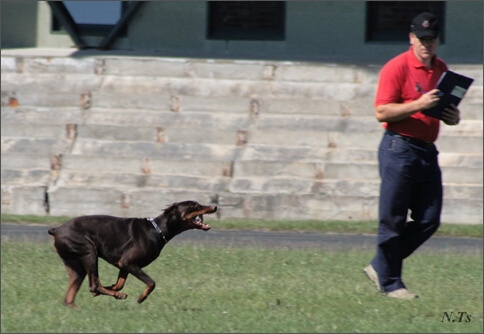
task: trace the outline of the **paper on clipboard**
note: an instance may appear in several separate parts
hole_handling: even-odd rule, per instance
[[[425,110],[421,111],[426,115],[439,119],[442,119],[442,113],[446,107],[450,107],[450,104],[458,105],[471,85],[475,79],[470,78],[454,72],[448,70],[442,74],[437,84],[436,88],[440,90],[442,94],[438,103],[438,104],[430,109]]]

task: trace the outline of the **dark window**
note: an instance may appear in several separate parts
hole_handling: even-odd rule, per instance
[[[208,39],[235,40],[284,40],[285,36],[285,1],[210,1],[208,4]]]
[[[437,16],[439,20],[441,29],[440,36],[441,43],[444,43],[444,35],[445,1],[366,1],[366,41],[373,42],[380,41],[403,42],[407,43],[410,30],[411,19],[420,13],[426,11],[430,12]]]
[[[125,10],[126,5],[126,1],[63,1],[64,5],[74,21],[81,36],[106,36],[116,24],[122,16],[123,10]],[[52,31],[64,31],[64,28],[60,24],[56,17],[54,15],[52,22],[53,24]],[[120,36],[126,36],[126,28],[121,32]]]

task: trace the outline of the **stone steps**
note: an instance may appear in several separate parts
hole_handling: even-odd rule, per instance
[[[87,116],[87,112],[75,106],[65,107],[55,107],[33,106],[24,106],[14,107],[2,106],[2,115],[1,113],[2,126],[8,127],[12,124],[23,124],[46,125],[51,125],[55,124],[59,125],[74,124],[80,124],[84,123]]]
[[[111,187],[82,187],[49,187],[48,194],[50,203],[50,214],[56,216],[71,216],[78,215],[80,211],[84,214],[105,214],[132,217],[150,217],[158,215],[166,206],[172,203],[190,199],[198,201],[201,203],[218,203],[217,194],[199,190],[193,191],[179,191],[171,189],[156,188],[142,189],[133,189],[125,191]],[[220,215],[219,211],[217,216],[209,218],[214,218]]]
[[[10,169],[2,167],[1,174],[1,179],[2,187],[8,185],[12,185],[39,186],[47,186],[50,182],[51,176],[51,172],[49,168],[48,170],[42,169]]]
[[[265,175],[259,176],[249,176],[235,175],[232,179],[229,190],[234,193],[269,193],[278,194],[282,193],[299,194],[308,194],[320,191],[321,187],[329,182],[336,182],[343,180],[351,185],[350,191],[354,193],[358,192],[356,186],[359,184],[364,184],[369,188],[373,189],[372,196],[378,196],[378,188],[373,187],[379,184],[379,180],[377,166],[345,165],[330,165],[325,167],[325,178],[323,179],[282,175],[276,176]],[[470,190],[462,192],[473,196],[475,195],[482,196],[482,175],[479,175],[481,169],[475,168],[458,169],[463,174],[459,177],[453,176],[455,173],[455,168],[443,167],[442,171],[445,179],[444,186],[450,189],[457,188]],[[338,196],[346,192],[340,189]],[[349,174],[356,171],[359,173]],[[337,182],[338,186],[343,185]],[[446,196],[452,196],[447,193]]]
[[[218,177],[183,175],[179,173],[173,174],[163,174],[123,173],[87,172],[80,171],[76,172],[65,172],[61,173],[55,184],[56,187],[82,187],[88,184],[98,188],[114,188],[120,190],[143,188],[181,190],[194,192],[201,188],[205,191],[214,193],[226,191],[230,178],[222,176]]]
[[[235,145],[224,145],[188,143],[163,143],[135,141],[101,141],[101,140],[78,138],[73,147],[71,153],[75,155],[107,156],[114,157],[130,157],[136,159],[150,158],[155,159],[172,159],[201,161],[233,161],[237,153],[238,149]]]
[[[236,146],[236,133],[229,131],[220,133],[215,131],[211,135],[201,134],[192,135],[192,130],[171,129],[172,131],[157,133],[154,128],[149,131],[135,127],[133,131],[126,134],[127,127],[114,127],[97,125],[79,126],[77,134],[84,138],[78,138],[74,141],[63,137],[64,128],[53,126],[39,126],[37,133],[35,127],[24,127],[17,133],[23,137],[2,137],[2,155],[42,155],[47,159],[54,154],[84,155],[90,158],[97,156],[122,157],[128,158],[178,160],[193,157],[203,161],[238,161],[252,164],[256,161],[269,161],[282,162],[287,161],[327,163],[340,161],[344,163],[370,161],[376,163],[376,153],[372,144],[377,144],[380,136],[374,137],[372,142],[360,148],[356,148],[359,139],[364,139],[363,135],[345,136],[338,136],[316,132],[320,139],[309,136],[303,137],[312,140],[305,145],[295,146],[281,146],[286,143],[295,144],[290,137],[282,137],[285,132],[280,132],[281,140],[277,141],[278,136],[273,136],[272,142],[261,145],[251,144],[242,147]],[[439,140],[439,148],[448,146],[440,156],[442,166],[466,167],[470,165],[480,169],[482,162],[482,142],[476,137],[448,136]],[[467,153],[447,153],[452,150],[457,151],[467,149]],[[61,139],[44,138],[49,136],[49,131]],[[204,139],[204,144],[196,144],[200,139]],[[32,132],[34,138],[26,138]],[[248,143],[254,138],[249,136]],[[157,136],[162,138],[157,143]]]
[[[67,155],[62,158],[62,168],[63,172],[75,173],[78,172],[89,172],[93,173],[102,172],[106,173],[108,172],[134,174],[165,174],[172,175],[176,174],[196,176],[214,177],[231,176],[233,165],[232,161],[199,160],[163,159],[146,158],[136,159],[131,157],[91,156],[89,155]]]
[[[348,119],[337,117],[323,117],[315,115],[300,114],[296,116],[292,115],[262,115],[256,118],[252,118],[247,115],[226,113],[192,112],[175,113],[168,111],[161,111],[157,112],[142,110],[94,109],[87,112],[82,112],[77,109],[51,108],[2,108],[2,136],[31,137],[58,137],[58,133],[66,132],[69,124],[77,125],[79,131],[100,133],[95,127],[106,127],[106,133],[115,132],[117,127],[127,126],[127,128],[119,128],[119,133],[124,133],[128,137],[143,131],[132,127],[142,127],[161,128],[174,133],[183,128],[201,130],[205,133],[225,131],[247,131],[250,127],[250,140],[257,143],[274,145],[277,138],[286,137],[291,139],[281,144],[294,143],[320,145],[323,138],[338,137],[338,140],[345,140],[365,146],[366,142],[359,139],[364,136],[372,141],[368,145],[373,145],[375,140],[380,140],[383,129],[372,117],[353,117]],[[482,136],[482,121],[476,120],[462,120],[458,127],[443,126],[440,134],[438,144],[445,140],[454,140],[456,136],[466,137],[470,139]],[[471,142],[468,147],[483,151]],[[306,141],[312,137],[316,137],[316,141]],[[113,136],[122,139],[121,135]],[[369,132],[373,137],[366,136]]]
[[[273,170],[273,174],[268,173],[252,174],[235,169],[231,177],[231,162],[208,162],[200,164],[203,171],[211,171],[202,175],[199,171],[192,171],[193,163],[188,162],[182,163],[174,160],[167,163],[162,163],[158,165],[170,165],[171,168],[153,168],[149,174],[142,172],[156,163],[151,162],[132,160],[139,171],[118,172],[116,167],[111,166],[116,159],[106,159],[101,162],[93,158],[93,166],[103,166],[129,177],[137,178],[141,175],[146,178],[151,174],[174,175],[185,176],[189,179],[194,177],[215,178],[226,176],[232,178],[234,184],[240,184],[246,182],[245,190],[253,191],[259,188],[250,186],[252,178],[272,182],[276,179],[307,183],[311,184],[320,179],[329,180],[347,179],[352,181],[362,179],[379,181],[377,165],[373,164],[330,163],[314,169],[314,174],[309,174],[313,166],[305,166],[300,170],[294,171],[293,175],[289,171],[286,175],[280,172],[291,168]],[[2,184],[41,184],[48,185],[52,173],[50,168],[39,168],[24,165],[10,167],[6,166],[2,167]],[[442,166],[444,184],[460,184],[479,185],[482,181],[482,174],[479,167],[466,167]],[[65,171],[73,178],[83,175],[93,175],[105,173],[103,169],[90,170],[86,169],[83,170]],[[46,159],[37,161],[45,165],[50,162]],[[94,183],[98,181],[93,177],[89,177],[90,182]],[[256,166],[251,166],[250,170],[257,170]],[[72,160],[64,157],[62,162]],[[68,164],[64,163],[62,168],[67,168]],[[128,168],[124,165],[125,169],[135,169],[135,167]],[[255,162],[250,165],[261,165]],[[178,163],[180,165],[179,169],[175,168]],[[304,189],[312,189],[310,185]],[[184,174],[180,170],[187,170]],[[179,188],[183,188],[181,181]],[[211,168],[214,164],[217,168]],[[305,194],[308,191],[300,191]],[[8,157],[14,160],[12,156]]]
[[[107,92],[111,91],[135,93],[160,92],[170,95],[177,91],[179,95],[212,96],[234,96],[254,91],[254,96],[270,96],[269,91],[274,95],[307,96],[322,98],[323,95],[312,94],[318,90],[337,94],[327,94],[330,100],[348,101],[348,94],[363,96],[375,89],[379,66],[358,66],[331,64],[319,64],[295,62],[255,61],[235,61],[138,57],[125,58],[104,57],[77,59],[65,57],[2,57],[2,91],[12,91],[21,85],[26,91],[31,87],[43,90],[64,92],[82,90]],[[483,80],[482,70],[479,66],[465,65],[453,65],[450,69],[474,78],[475,82],[467,94],[466,99],[472,100],[475,94],[478,104],[482,99],[482,88]],[[298,89],[303,87],[316,86],[302,94],[294,94]],[[218,94],[207,94],[214,86],[218,86]],[[199,92],[199,94],[183,94],[183,92]],[[59,81],[69,83],[64,85],[59,85]],[[345,91],[342,87],[346,87],[353,92]],[[226,82],[230,88],[224,87]]]
[[[1,144],[1,149],[2,153],[12,153],[29,155],[34,154],[41,154],[47,157],[57,151],[58,140],[54,139],[46,138],[39,139],[41,138],[34,139],[30,138],[20,138],[2,137]]]
[[[236,61],[139,57],[2,57],[2,211],[16,213],[71,215],[102,213],[129,216],[155,215],[166,205],[176,201],[191,199],[220,205],[219,218],[307,219],[376,219],[379,193],[377,150],[383,131],[373,115],[373,99],[379,67],[370,66],[262,61]],[[476,79],[460,107],[462,121],[458,127],[443,126],[437,143],[444,180],[445,197],[443,221],[482,223],[482,118],[483,83],[482,66],[455,65],[451,69]]]
[[[188,199],[192,199],[205,203],[217,203],[222,209],[218,214],[218,218],[261,219],[291,219],[300,220],[304,217],[308,217],[341,220],[375,220],[377,216],[378,196],[344,196],[331,193],[303,195],[281,194],[239,194],[223,193],[219,194],[207,192],[155,188],[124,191],[110,187],[86,187],[51,187],[48,193],[50,200],[50,214],[57,216],[63,215],[70,216],[82,214],[97,214],[102,213],[123,216],[153,216],[167,205],[171,203]],[[464,215],[469,223],[478,223],[481,219],[478,209],[482,209],[482,200],[478,198],[467,198],[470,187],[465,187],[465,194],[459,191],[459,187],[445,187],[444,210],[442,217],[443,221],[456,222],[461,221]],[[12,205],[14,210],[21,210],[23,206],[28,205],[33,214],[42,214],[45,210],[44,196],[46,188],[42,186],[21,186],[4,188],[2,185],[2,202]],[[475,195],[482,194],[482,187],[474,187]],[[452,189],[461,196],[449,196]],[[348,188],[353,189],[354,185],[346,184]],[[336,189],[342,189],[341,183]]]
[[[23,170],[35,169],[46,170],[50,171],[51,167],[50,160],[49,156],[45,154],[31,154],[9,153],[3,153],[3,151],[1,155],[2,165],[2,169]]]
[[[205,131],[195,127],[188,128],[184,127],[180,128],[175,126],[167,126],[147,127],[139,127],[117,126],[97,124],[82,125],[77,127],[77,133],[80,138],[92,139],[106,141],[147,141],[163,143],[199,143],[229,145],[236,145],[240,130],[228,128],[210,131]]]

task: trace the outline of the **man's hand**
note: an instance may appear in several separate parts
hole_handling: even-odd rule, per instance
[[[429,109],[437,105],[440,99],[440,90],[436,89],[435,89],[423,94],[417,101],[419,102],[421,107],[420,109],[423,110]]]
[[[450,125],[457,125],[460,121],[460,110],[453,104],[451,104],[450,108],[445,108],[443,113],[442,114],[442,119],[445,124]]]

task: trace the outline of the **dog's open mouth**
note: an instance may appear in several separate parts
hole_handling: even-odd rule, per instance
[[[217,206],[200,206],[196,209],[200,209],[199,210],[191,212],[191,213],[184,217],[185,220],[191,223],[193,227],[192,228],[205,230],[206,231],[210,229],[212,227],[209,225],[204,223],[204,219],[203,215],[207,214],[211,214],[217,212]]]
[[[209,225],[204,223],[204,220],[203,215],[198,215],[191,219],[191,223],[195,225],[197,229],[198,228],[204,230],[208,230],[212,227]]]

